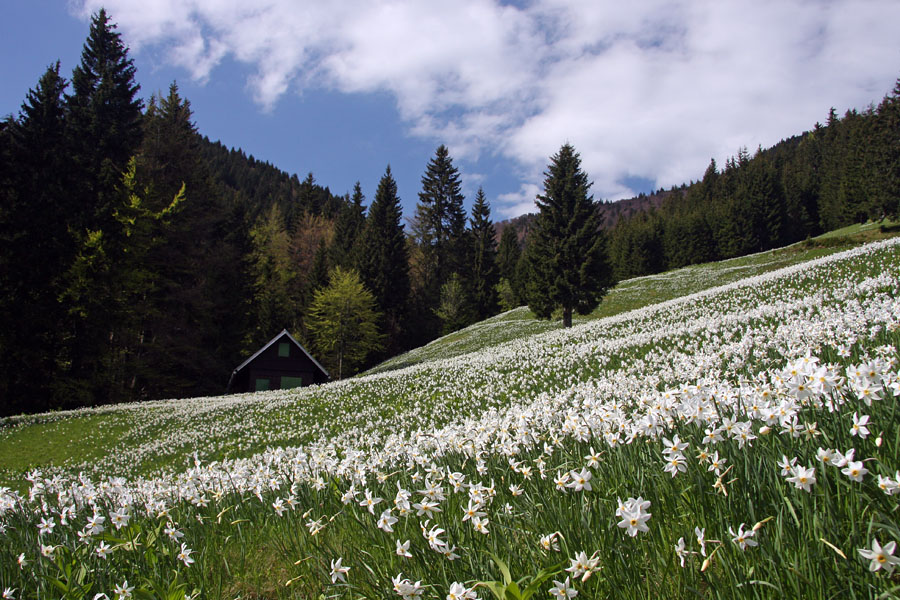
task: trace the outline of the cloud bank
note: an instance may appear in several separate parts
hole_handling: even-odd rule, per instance
[[[135,52],[144,47],[165,50],[167,60],[201,82],[216,76],[216,68],[227,56],[248,66],[252,73],[245,85],[263,111],[272,108],[284,94],[323,89],[352,93],[392,93],[409,134],[446,143],[455,158],[474,166],[482,156],[500,156],[515,163],[522,188],[499,197],[495,210],[502,218],[530,210],[549,157],[567,140],[580,152],[596,198],[617,199],[633,195],[626,179],[648,179],[666,187],[699,177],[711,158],[721,161],[743,147],[768,146],[824,120],[829,106],[863,108],[889,91],[900,72],[900,45],[896,33],[900,4],[892,0],[857,2],[783,0],[746,2],[681,0],[636,2],[543,0],[512,4],[487,0],[457,0],[447,3],[392,0],[348,0],[340,3],[289,0],[78,0],[73,9],[83,18],[105,5]]]

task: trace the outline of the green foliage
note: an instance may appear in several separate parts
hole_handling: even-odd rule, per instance
[[[682,190],[667,191],[660,211],[639,213],[619,220],[610,233],[610,253],[617,278],[645,275],[669,269],[776,248],[854,223],[895,216],[899,208],[898,158],[900,82],[878,107],[859,112],[849,109],[842,118],[831,108],[825,125],[817,124],[812,130],[765,150],[760,149],[751,157],[744,147],[719,170],[713,160],[701,180]]]
[[[487,552],[501,572],[502,581],[481,581],[476,585],[488,588],[497,600],[527,600],[540,591],[543,583],[561,571],[561,565],[556,565],[552,567],[542,569],[531,578],[523,577],[516,581],[513,580],[509,569],[505,562],[492,552]]]
[[[527,252],[531,274],[528,286],[529,307],[540,318],[550,318],[556,308],[562,308],[564,327],[571,327],[573,310],[581,314],[587,314],[596,308],[611,282],[611,273],[608,265],[605,236],[600,229],[595,205],[588,193],[590,185],[580,166],[580,158],[571,145],[565,144],[552,158],[544,182],[545,194],[538,197],[537,202],[540,212]]]
[[[518,296],[514,291],[508,278],[501,278],[495,289],[498,299],[498,303],[501,311],[508,311],[518,307],[519,305]]]
[[[471,272],[472,303],[477,314],[477,320],[482,320],[496,313],[498,306],[496,287],[498,283],[496,231],[490,217],[490,207],[484,195],[483,189],[479,188],[472,210],[472,216],[470,222],[470,230],[473,246],[473,260]]]
[[[422,325],[426,330],[434,326],[427,319],[427,313],[433,311],[440,301],[441,286],[455,273],[467,279],[471,268],[471,241],[466,228],[466,218],[458,169],[454,165],[446,146],[440,145],[426,167],[415,215],[415,237],[422,254],[420,294],[426,308]]]
[[[0,369],[6,374],[0,381],[0,414],[30,409],[43,409],[52,406],[50,392],[45,385],[35,390],[34,383],[54,378],[62,370],[55,357],[41,350],[55,343],[57,329],[65,316],[65,308],[58,300],[62,276],[74,259],[77,246],[69,229],[72,210],[65,147],[65,110],[63,95],[66,84],[56,63],[47,69],[34,90],[30,90],[18,119],[6,120],[0,132],[0,280]]]
[[[453,273],[441,287],[440,294],[440,302],[435,311],[436,315],[440,318],[443,324],[443,333],[447,334],[457,330],[469,324],[473,318],[473,310],[469,303],[468,296],[458,274]]]
[[[341,267],[345,269],[357,268],[360,261],[360,240],[365,224],[365,208],[364,204],[365,198],[358,180],[354,186],[353,194],[349,201],[343,204],[335,223],[334,239],[330,248],[330,261],[332,265]]]
[[[395,352],[402,345],[404,336],[408,329],[406,322],[410,291],[409,256],[402,220],[402,210],[397,192],[397,185],[388,166],[380,181],[361,236],[359,261],[361,278],[367,289],[371,290],[376,302],[377,310],[383,314],[382,331],[386,336],[386,349]]]
[[[295,310],[297,299],[295,284],[296,275],[290,251],[290,237],[286,229],[282,215],[278,205],[272,205],[266,217],[259,219],[249,234],[254,248],[250,260],[250,270],[254,285],[254,295],[252,304],[254,328],[246,342],[246,347],[250,349],[256,347],[271,336],[272,332],[283,328],[296,329],[298,317]]]
[[[379,314],[376,309],[375,298],[363,285],[356,270],[345,271],[340,267],[336,267],[331,271],[328,286],[316,292],[309,311],[309,328],[316,347],[325,359],[330,371],[339,379],[353,372],[356,367],[363,363],[369,354],[381,348],[383,336],[378,331]]]
[[[109,227],[111,220],[110,206],[115,200],[115,192],[128,161],[135,155],[142,140],[142,101],[137,95],[140,87],[135,81],[135,68],[127,48],[105,10],[101,10],[92,17],[89,35],[83,49],[81,59],[72,76],[72,94],[66,97],[67,109],[67,139],[72,152],[70,159],[77,170],[76,187],[70,191],[82,202],[83,215],[73,215],[77,229],[104,229]]]

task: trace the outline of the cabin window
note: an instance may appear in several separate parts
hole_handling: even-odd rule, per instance
[[[255,391],[264,391],[270,389],[270,378],[257,378],[255,381]]]
[[[281,376],[281,389],[286,389],[300,387],[303,385],[303,381],[302,377]]]
[[[290,357],[290,344],[287,342],[280,342],[278,345],[278,357]]]

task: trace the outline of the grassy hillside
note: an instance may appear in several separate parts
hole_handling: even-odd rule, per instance
[[[136,590],[166,597],[255,598],[443,598],[469,590],[485,599],[504,585],[506,564],[523,589],[534,577],[537,596],[632,597],[876,597],[893,592],[892,556],[873,562],[868,551],[900,539],[893,493],[900,488],[900,426],[895,418],[900,334],[900,245],[890,240],[835,254],[876,231],[851,231],[784,250],[621,283],[605,303],[614,316],[593,315],[569,330],[529,319],[521,308],[458,333],[398,361],[408,365],[316,388],[110,407],[9,420],[0,432],[3,475],[20,490],[0,493],[0,585],[16,589],[16,597],[63,598],[63,589],[110,595],[127,580]]]
[[[586,316],[574,315],[574,323],[581,323],[622,313],[687,295],[852,248],[864,243],[892,237],[900,234],[900,224],[887,221],[881,223],[871,222],[853,225],[786,247],[728,260],[687,267],[659,274],[634,278],[620,282],[612,289],[593,313]],[[383,372],[432,360],[456,356],[515,339],[556,329],[561,326],[561,316],[553,321],[540,321],[524,306],[498,315],[433,341],[426,345],[390,359],[368,371],[369,374]]]

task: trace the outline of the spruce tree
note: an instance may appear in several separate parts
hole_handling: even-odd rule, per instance
[[[115,202],[116,189],[128,162],[137,151],[142,138],[141,120],[142,101],[137,95],[140,87],[135,81],[135,68],[127,48],[105,10],[101,9],[92,19],[89,35],[82,52],[81,62],[74,70],[72,80],[72,94],[66,98],[68,112],[67,125],[72,162],[81,184],[76,191],[89,214],[84,215],[84,228],[101,228],[115,220],[108,207]]]
[[[605,238],[600,229],[599,217],[592,197],[588,195],[590,184],[586,175],[581,169],[580,156],[568,142],[551,159],[544,181],[544,194],[537,197],[536,203],[540,211],[527,249],[531,278],[528,288],[529,307],[540,318],[549,319],[556,308],[562,308],[563,327],[571,327],[573,311],[583,315],[591,312],[599,303],[611,283],[611,275],[606,252]]]
[[[900,77],[890,94],[885,97],[878,107],[877,111],[878,121],[875,128],[876,152],[874,159],[877,185],[876,200],[876,208],[880,215],[900,215]]]
[[[504,298],[503,309],[507,310],[520,306],[524,301],[525,296],[522,282],[517,275],[517,269],[522,253],[519,243],[517,227],[511,221],[503,227],[497,252],[497,264],[499,283],[503,288],[502,292],[498,291]]]
[[[90,250],[98,239],[103,239],[105,244],[119,245],[120,241],[112,238],[123,233],[116,212],[122,197],[121,184],[126,167],[141,143],[142,101],[136,95],[140,86],[134,81],[135,69],[126,47],[103,9],[92,18],[89,36],[83,48],[81,61],[72,76],[72,94],[66,96],[66,148],[69,153],[69,191],[74,209],[69,216],[71,228],[81,248]],[[74,384],[66,399],[77,396],[85,403],[107,401],[108,379],[103,372],[110,350],[109,343],[111,327],[108,308],[92,302],[81,311],[70,311],[70,319],[61,328],[60,353],[67,367],[66,377]],[[73,264],[67,278],[71,282],[79,282],[88,272]],[[106,277],[102,271],[93,271],[99,278]],[[66,290],[75,294],[79,290]]]
[[[415,218],[418,224],[419,242],[422,249],[424,265],[423,292],[431,308],[437,307],[440,289],[453,272],[467,278],[468,256],[468,239],[466,235],[466,219],[459,175],[446,146],[439,145],[422,178],[422,191],[419,196]]]
[[[57,354],[46,351],[57,344],[59,326],[66,314],[58,299],[62,286],[61,278],[74,259],[75,243],[69,232],[72,201],[66,176],[68,158],[64,143],[65,113],[63,98],[66,82],[60,75],[58,62],[48,68],[34,89],[29,91],[18,118],[5,120],[0,140],[3,146],[0,161],[0,369],[5,375],[0,382],[0,395],[8,405],[0,408],[0,414],[47,409],[53,406],[48,385],[58,371]]]
[[[473,259],[471,273],[472,303],[479,319],[484,319],[496,313],[498,302],[496,286],[499,280],[496,262],[497,251],[496,232],[490,217],[490,207],[486,199],[482,188],[479,188],[472,210],[472,216],[470,220],[470,228],[473,246]]]
[[[386,336],[386,349],[389,354],[396,353],[403,345],[402,335],[408,331],[405,321],[410,292],[409,257],[402,221],[402,210],[397,191],[397,186],[389,165],[380,181],[373,201],[369,209],[361,241],[360,272],[364,284],[374,295],[378,309],[383,315],[383,331]]]
[[[160,211],[183,186],[185,190],[181,209],[163,233],[166,243],[155,246],[147,257],[148,267],[157,275],[157,283],[152,292],[153,310],[138,338],[143,351],[141,369],[152,374],[150,382],[135,382],[135,389],[144,384],[155,397],[179,397],[203,395],[221,390],[221,374],[232,368],[233,357],[240,352],[243,333],[237,325],[242,322],[245,311],[235,291],[243,289],[239,250],[227,239],[229,210],[212,180],[209,167],[200,150],[200,142],[189,100],[180,96],[177,84],[172,83],[166,96],[152,98],[144,118],[144,138],[137,158],[139,183],[149,191],[149,208]]]
[[[358,260],[358,242],[365,223],[365,214],[366,208],[364,204],[365,198],[358,180],[354,186],[353,195],[343,203],[335,224],[334,238],[329,251],[331,264],[347,269],[356,268]]]

